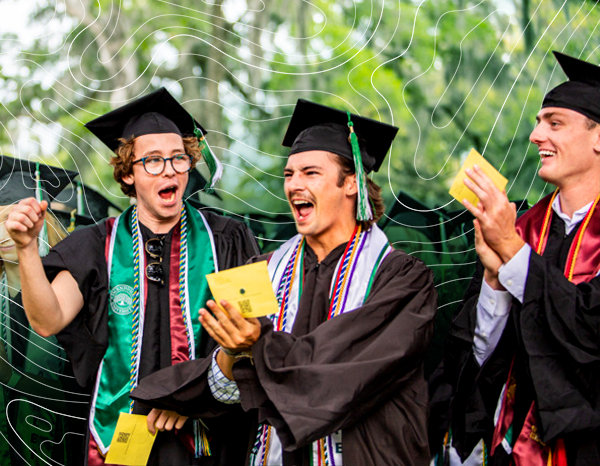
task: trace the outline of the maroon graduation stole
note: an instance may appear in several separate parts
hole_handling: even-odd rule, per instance
[[[563,273],[568,280],[576,284],[588,281],[596,276],[600,267],[600,214],[596,210],[600,195],[598,195],[580,225],[569,251]],[[536,406],[533,400],[522,428],[512,448],[512,456],[516,465],[567,466],[565,446],[562,439],[557,439],[552,446],[545,444],[539,436],[537,425]],[[550,222],[553,214],[552,204],[558,192],[557,190],[545,197],[516,221],[517,232],[538,254],[543,255],[548,239]],[[494,432],[491,453],[493,454],[497,446],[501,444],[513,445],[513,423],[516,382],[513,373],[514,357],[502,395],[501,408]]]
[[[570,248],[563,275],[576,284],[588,281],[595,277],[600,269],[600,212],[595,211],[600,195],[595,200],[579,227],[575,238]],[[557,191],[545,197],[519,218],[516,223],[516,229],[519,234],[530,246],[538,254],[542,255],[547,243],[550,223],[553,213],[552,204],[558,192]]]

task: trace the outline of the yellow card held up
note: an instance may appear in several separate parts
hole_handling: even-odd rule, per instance
[[[479,203],[478,197],[464,184],[464,180],[467,176],[465,171],[473,167],[473,165],[478,165],[483,171],[492,181],[497,188],[501,190],[505,189],[508,180],[502,175],[486,160],[475,149],[471,149],[459,172],[455,178],[449,192],[455,199],[461,203],[465,199],[475,206]]]
[[[235,306],[245,318],[265,316],[276,313],[278,309],[277,301],[272,288],[266,261],[262,261],[245,265],[206,275],[206,278],[214,298],[218,304],[224,299]]]
[[[147,425],[147,416],[130,414],[121,412],[118,420],[108,453],[105,460],[105,464],[114,464],[132,466],[146,466],[155,438],[148,430]]]

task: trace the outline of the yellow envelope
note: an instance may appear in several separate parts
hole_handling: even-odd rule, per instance
[[[147,416],[141,415],[137,415],[121,412],[114,433],[108,453],[105,460],[105,464],[114,464],[132,466],[144,466],[146,465],[156,436],[149,433],[147,426]]]
[[[492,181],[497,188],[501,190],[505,189],[508,180],[502,175],[486,160],[475,149],[471,149],[459,172],[455,178],[449,192],[455,199],[461,203],[465,199],[475,206],[479,203],[479,198],[464,184],[464,180],[467,176],[465,170],[472,168],[476,163]]]
[[[262,261],[241,266],[215,273],[206,275],[206,278],[214,298],[217,303],[224,299],[235,306],[245,318],[265,316],[278,312],[278,305],[271,284],[266,261]]]

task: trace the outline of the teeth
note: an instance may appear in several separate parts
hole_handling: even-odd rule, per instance
[[[545,157],[554,156],[555,154],[555,152],[553,151],[545,150],[541,150],[540,149],[539,154],[541,157]]]
[[[172,202],[174,200],[175,196],[175,191],[172,191],[171,195],[169,199],[169,202]]]

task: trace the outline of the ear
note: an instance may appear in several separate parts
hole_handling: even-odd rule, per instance
[[[133,173],[127,175],[122,177],[122,181],[126,184],[132,186],[134,183],[134,177]]]
[[[598,124],[593,130],[595,133],[595,135],[592,148],[597,155],[600,155],[600,124]]]
[[[345,194],[348,196],[354,196],[357,194],[358,190],[356,179],[356,174],[351,174],[353,175],[348,175],[345,179],[344,184]]]

